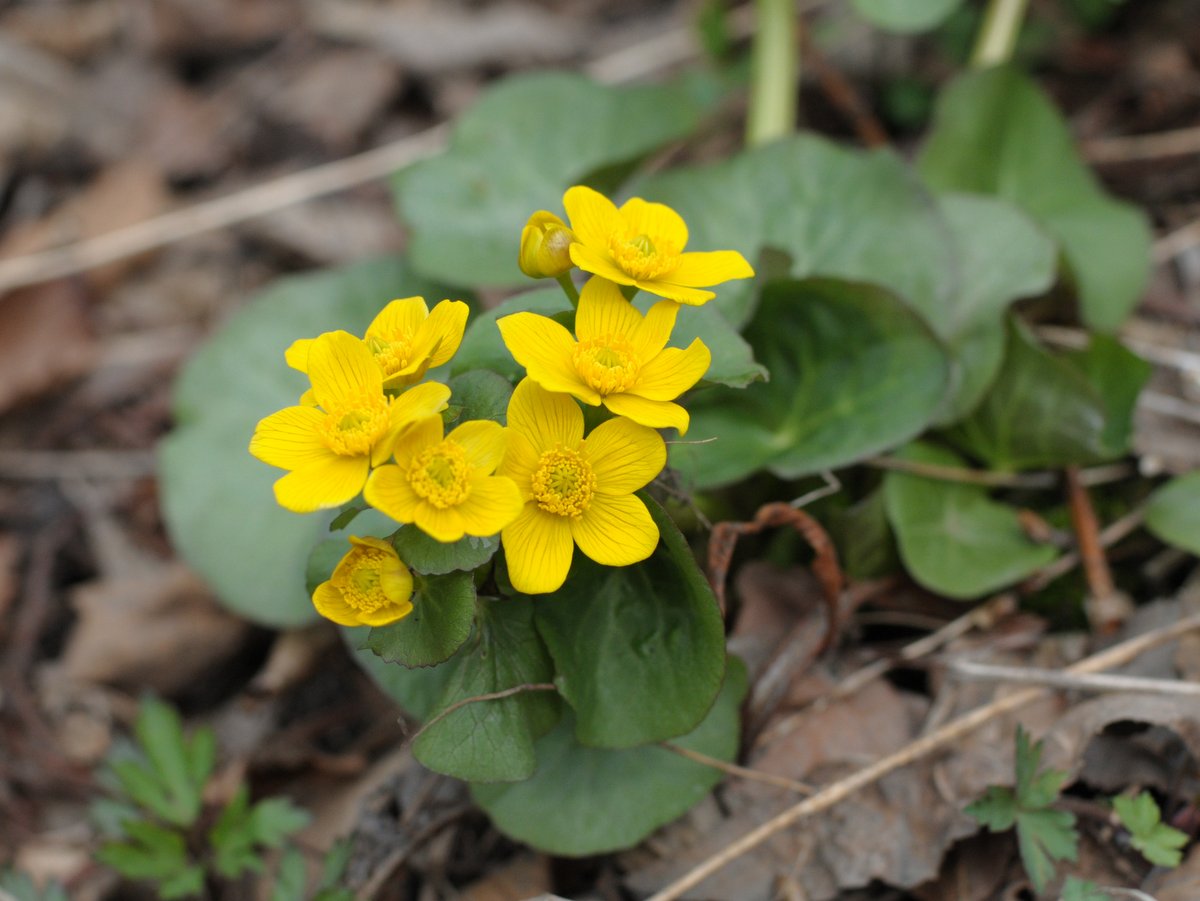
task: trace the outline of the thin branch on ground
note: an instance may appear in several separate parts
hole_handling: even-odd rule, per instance
[[[1085,158],[1094,163],[1118,163],[1200,153],[1200,126],[1146,134],[1096,138],[1083,142],[1081,148]]]
[[[998,717],[1015,711],[1045,696],[1047,689],[1032,688],[1004,696],[957,718],[890,755],[836,782],[764,823],[650,897],[647,901],[673,901],[731,862],[752,850],[776,834],[800,821],[826,810],[858,791],[876,782],[892,772],[942,749]],[[1150,649],[1166,643],[1200,627],[1200,614],[1196,614],[1127,640],[1084,659],[1066,669],[1071,674],[1095,673],[1126,663]]]
[[[156,459],[153,451],[144,449],[117,450],[89,449],[72,451],[46,450],[0,450],[0,478],[19,480],[75,480],[80,478],[110,480],[139,479],[153,475],[156,469]]]
[[[1075,568],[1080,562],[1080,555],[1073,551],[1063,555],[1042,569],[1020,586],[1023,593],[1029,594],[1040,590],[1051,582]],[[1100,547],[1108,548],[1126,537],[1142,525],[1145,515],[1144,507],[1138,507],[1111,523],[1098,533]]]
[[[1182,681],[1104,674],[1076,675],[1057,670],[987,664],[966,660],[948,660],[943,662],[946,673],[965,680],[1045,686],[1049,688],[1098,692],[1135,692],[1200,697],[1200,684]]]
[[[811,785],[781,776],[727,762],[670,742],[661,742],[660,746],[690,760],[721,771],[731,776],[768,784],[804,794],[812,794],[815,790]]]

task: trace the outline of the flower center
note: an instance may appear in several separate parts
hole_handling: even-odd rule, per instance
[[[361,613],[372,613],[379,609],[401,599],[389,597],[383,587],[381,574],[383,567],[389,563],[389,558],[384,552],[374,548],[356,547],[353,551],[350,566],[333,580],[334,587],[340,590],[342,597],[348,605]]]
[[[470,494],[470,469],[464,448],[455,441],[445,440],[418,455],[411,465],[408,475],[410,485],[417,494],[439,509],[456,506],[464,502]]]
[[[614,235],[610,240],[610,251],[618,267],[627,274],[636,279],[652,279],[674,270],[679,265],[680,249],[672,242],[660,236],[657,240],[646,234],[631,235],[627,232],[622,235]]]
[[[576,346],[573,359],[576,369],[584,380],[592,389],[605,396],[626,391],[636,384],[639,366],[637,358],[628,340],[620,335],[605,335],[601,337],[581,342]]]
[[[532,477],[532,494],[539,507],[547,512],[562,516],[579,517],[588,507],[595,489],[596,479],[586,458],[578,452],[560,446],[542,455]]]
[[[399,371],[410,364],[412,351],[412,336],[406,333],[395,332],[386,337],[372,336],[366,340],[368,344],[386,378]]]
[[[369,454],[373,445],[386,433],[390,424],[389,400],[383,394],[373,395],[364,392],[346,399],[340,404],[328,410],[321,426],[321,435],[327,447],[335,453],[344,456],[361,456]]]

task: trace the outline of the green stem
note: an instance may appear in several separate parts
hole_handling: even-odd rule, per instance
[[[971,67],[982,68],[1004,64],[1011,59],[1029,0],[989,0],[971,58]]]
[[[573,308],[578,309],[579,301],[579,294],[570,276],[569,271],[557,277],[557,281],[572,304]]]
[[[753,51],[751,92],[747,122],[746,141],[748,146],[756,146],[791,133],[795,127],[796,101],[795,95],[798,73],[798,50],[795,37],[794,0],[756,0],[757,22]]]

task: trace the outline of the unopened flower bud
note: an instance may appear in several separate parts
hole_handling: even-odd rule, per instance
[[[560,218],[546,211],[538,211],[530,217],[522,232],[519,259],[520,268],[527,275],[534,278],[555,278],[569,271],[573,265],[570,258],[569,247],[576,240],[574,234]]]

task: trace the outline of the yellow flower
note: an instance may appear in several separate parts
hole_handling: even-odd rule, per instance
[[[659,533],[644,503],[632,494],[656,477],[666,463],[666,447],[659,433],[621,417],[599,424],[585,440],[582,411],[568,395],[550,393],[527,378],[516,387],[508,406],[509,447],[499,473],[515,480],[525,506],[518,517],[501,531],[511,582],[518,591],[530,594],[557,591],[569,572],[575,544],[586,556],[603,565],[625,566],[648,558],[657,546]]]
[[[340,625],[349,626],[365,625],[382,626],[400,619],[412,612],[413,579],[410,572],[389,543],[375,538],[359,538],[350,536],[351,549],[339,562],[330,579],[317,587],[312,598],[314,606],[321,615]]]
[[[672,401],[695,384],[708,369],[711,358],[708,348],[697,338],[687,349],[666,348],[680,306],[672,300],[660,301],[644,316],[624,298],[616,284],[595,276],[583,287],[575,322],[578,343],[563,326],[549,318],[525,311],[500,318],[497,324],[513,357],[526,368],[528,376],[548,391],[567,393],[592,406],[601,405],[640,424],[654,428],[675,427],[684,435],[690,422],[687,410]]]
[[[461,301],[442,300],[430,312],[423,298],[415,296],[391,301],[375,318],[367,329],[363,339],[372,353],[383,375],[383,386],[390,389],[414,384],[422,379],[428,369],[442,365],[450,359],[460,346],[469,312],[468,305]],[[308,372],[310,350],[314,339],[298,339],[288,349],[285,355],[288,365],[303,372]]]
[[[532,215],[522,231],[519,256],[519,266],[524,273],[533,278],[556,278],[573,268],[569,250],[571,244],[576,240],[574,234],[559,217],[546,211],[538,211]]]
[[[396,462],[379,468],[370,476],[363,494],[367,502],[396,521],[414,524],[440,542],[455,542],[465,535],[492,536],[517,517],[523,503],[513,480],[492,474],[503,459],[508,437],[506,430],[494,421],[472,421],[463,423],[443,438],[442,418],[434,415],[413,425],[397,440],[394,450]]]
[[[714,292],[700,289],[730,280],[753,277],[754,271],[737,251],[683,252],[689,236],[687,226],[677,212],[664,205],[633,197],[618,209],[609,199],[588,187],[576,186],[567,190],[563,201],[577,242],[570,247],[571,260],[582,269],[625,286],[635,286],[650,293],[686,304],[701,305],[715,296]]]
[[[300,405],[283,409],[259,421],[249,445],[250,453],[265,463],[290,471],[273,486],[278,504],[299,513],[340,505],[360,493],[372,466],[382,464],[390,456],[395,439],[406,425],[446,408],[450,388],[437,382],[418,385],[393,398],[384,393],[382,373],[364,342],[345,331],[335,331],[313,340],[306,360],[314,405]]]

